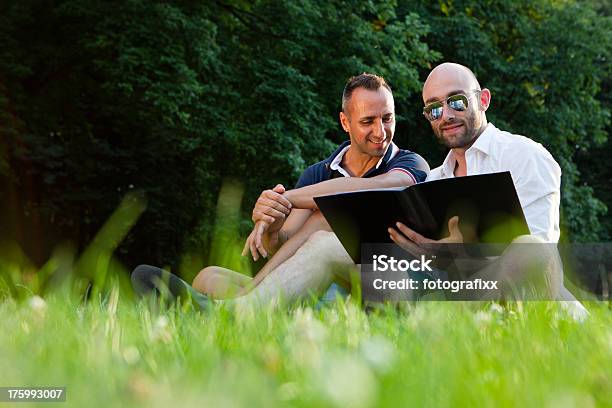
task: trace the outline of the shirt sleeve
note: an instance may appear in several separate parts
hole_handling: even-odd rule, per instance
[[[439,166],[431,170],[429,174],[426,179],[426,181],[431,181],[438,180],[443,178],[443,171],[442,173],[443,166]]]
[[[425,181],[430,171],[430,168],[427,162],[419,155],[413,152],[404,150],[400,150],[396,156],[389,162],[388,168],[389,168],[388,172],[396,170],[405,172],[411,176],[414,180],[417,183]]]
[[[559,223],[560,189],[561,169],[550,153],[542,145],[535,144],[521,147],[520,161],[515,154],[509,154],[509,148],[504,158],[505,163],[504,167],[509,168],[516,188],[523,211],[531,233],[549,242],[558,242],[560,234]]]
[[[302,173],[294,187],[295,189],[314,184],[316,183],[316,174],[315,167],[318,165],[314,165],[310,166]]]

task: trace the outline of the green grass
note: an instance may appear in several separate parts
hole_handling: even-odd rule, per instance
[[[137,303],[116,287],[108,295],[83,303],[66,291],[48,295],[43,303],[26,297],[19,302],[6,297],[0,304],[0,386],[66,386],[68,406],[172,406],[321,406],[354,407],[415,405],[420,406],[610,406],[612,401],[612,314],[605,303],[587,304],[592,316],[581,324],[570,319],[553,303],[528,303],[502,308],[497,305],[442,302],[425,302],[405,306],[401,312],[390,309],[367,313],[351,303],[339,303],[317,310],[307,307],[234,311],[219,306],[205,313],[175,308],[164,310],[146,302]]]
[[[128,282],[128,270],[113,257],[114,250],[144,210],[146,202],[137,194],[128,195],[82,254],[68,244],[59,244],[49,260],[40,268],[33,264],[15,242],[0,242],[0,386],[67,386],[67,403],[42,406],[109,407],[295,406],[299,407],[452,406],[612,407],[612,314],[607,303],[593,302],[586,304],[592,315],[582,323],[572,320],[553,302],[514,304],[504,308],[492,303],[426,302],[402,305],[401,311],[389,308],[367,313],[353,303],[341,301],[318,310],[309,306],[233,311],[218,305],[204,314],[189,308],[161,308],[151,302],[136,302]],[[211,262],[238,267],[245,265],[239,256],[243,241],[238,238],[235,205],[230,212],[220,212]],[[196,255],[186,254],[182,276],[193,274],[204,262]],[[238,187],[231,185],[225,189],[223,207],[240,195]]]

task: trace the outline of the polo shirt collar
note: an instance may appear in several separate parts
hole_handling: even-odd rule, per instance
[[[343,143],[344,146],[339,152],[337,151],[329,164],[329,168],[332,170],[336,170],[346,177],[351,177],[348,173],[341,165],[343,157],[346,152],[350,147],[350,143]]]
[[[334,153],[328,158],[327,162],[328,166],[331,170],[335,170],[340,172],[345,176],[350,177],[347,171],[341,167],[341,163],[344,155],[350,147],[350,140],[342,143]],[[391,142],[382,158],[377,162],[376,166],[368,170],[364,175],[365,176],[379,169],[382,165],[386,166],[386,165],[397,153],[399,149],[393,142]]]

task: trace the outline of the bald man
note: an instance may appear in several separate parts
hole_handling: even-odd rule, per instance
[[[424,84],[422,96],[424,103],[423,114],[429,122],[437,139],[450,150],[441,166],[432,170],[427,180],[432,180],[478,174],[510,171],[532,235],[540,238],[545,242],[557,243],[559,239],[559,214],[561,170],[551,154],[540,144],[528,138],[502,131],[487,121],[486,114],[491,102],[491,92],[486,88],[482,88],[471,70],[461,65],[452,63],[444,63],[433,69]]]
[[[452,63],[443,63],[433,69],[425,81],[422,94],[424,105],[423,114],[429,122],[437,139],[450,150],[441,166],[432,170],[427,180],[431,180],[497,172],[510,171],[531,235],[519,237],[515,242],[538,245],[511,245],[501,257],[475,273],[472,277],[500,280],[501,286],[496,296],[503,297],[530,277],[523,276],[529,263],[546,284],[544,297],[572,301],[563,304],[579,317],[587,312],[563,286],[562,269],[555,244],[559,241],[560,168],[549,152],[540,144],[528,138],[500,130],[487,121],[486,114],[491,102],[491,92],[486,88],[482,88],[473,72],[467,67]],[[415,246],[422,248],[435,242],[417,233],[401,223],[397,223],[397,228],[389,228],[390,238],[406,250],[414,250]]]

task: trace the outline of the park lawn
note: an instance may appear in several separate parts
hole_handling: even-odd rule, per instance
[[[367,313],[349,301],[318,308],[306,307],[233,311],[218,305],[203,314],[188,308],[159,309],[150,303],[136,302],[117,288],[84,304],[68,293],[57,292],[42,299],[34,296],[18,302],[6,297],[0,304],[0,386],[67,386],[67,406],[157,406],[161,407],[210,406],[320,406],[355,407],[412,405],[421,406],[612,406],[612,315],[606,303],[588,303],[591,316],[582,323],[572,320],[553,303],[539,302],[509,305],[439,302],[403,304],[400,311],[389,308]]]

